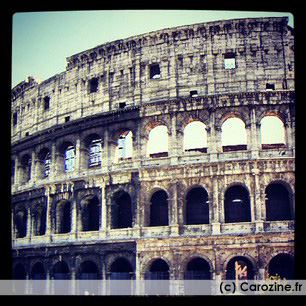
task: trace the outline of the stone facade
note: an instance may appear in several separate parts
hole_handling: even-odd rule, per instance
[[[60,278],[65,274],[70,278],[81,278],[89,275],[104,279],[111,277],[123,277],[125,272],[137,279],[145,279],[149,272],[168,272],[170,279],[183,279],[192,259],[201,258],[207,261],[210,279],[225,279],[232,259],[246,260],[251,277],[262,279],[273,270],[271,260],[285,254],[290,262],[294,255],[294,185],[295,151],[294,134],[295,128],[294,97],[294,35],[285,18],[254,18],[222,21],[166,29],[104,44],[67,58],[67,70],[39,84],[32,76],[12,89],[12,200],[13,260],[15,277],[31,277]],[[236,186],[246,191],[249,210],[247,217],[236,222],[228,222],[227,194]],[[228,118],[240,118],[245,124],[246,144],[226,147],[222,143],[222,125]],[[187,219],[190,205],[189,194],[194,189],[207,191],[207,222],[188,224]],[[283,124],[285,139],[283,144],[261,144],[261,121],[266,116],[278,118]],[[188,151],[183,147],[185,127],[193,121],[203,122],[207,136],[207,147]],[[267,208],[268,186],[284,191],[288,199],[288,211],[283,218]],[[159,125],[167,128],[168,150],[154,155],[147,152],[151,131]],[[161,194],[166,195],[165,206],[157,209],[167,224],[152,225],[154,195],[159,192],[158,201],[162,202]],[[132,156],[120,156],[119,140],[124,138],[132,131]],[[168,270],[153,269],[153,262],[161,258],[168,266]],[[98,144],[98,163],[92,163],[93,144]],[[66,151],[73,149],[72,158]],[[70,170],[69,159],[74,164]],[[91,269],[92,262],[96,270]]]

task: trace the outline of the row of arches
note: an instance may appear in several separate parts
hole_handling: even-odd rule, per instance
[[[101,136],[96,133],[92,133],[85,137],[80,145],[82,149],[79,153],[76,143],[67,139],[60,144],[57,149],[57,155],[52,154],[52,149],[49,147],[42,147],[35,157],[35,163],[34,163],[32,154],[26,153],[21,156],[18,167],[17,166],[15,160],[12,160],[12,182],[15,183],[15,175],[16,169],[19,170],[18,176],[18,182],[26,182],[31,180],[34,170],[36,178],[41,179],[50,176],[52,163],[56,163],[56,171],[63,172],[72,172],[79,166],[86,168],[101,166],[103,158],[107,158],[116,164],[121,160],[126,160],[131,159],[134,155],[133,150],[134,148],[135,136],[131,130],[122,128],[112,135],[112,139],[109,143],[108,153],[103,152],[104,144]],[[234,151],[247,150],[247,134],[245,123],[239,117],[230,117],[223,122],[221,128],[221,143],[223,152]],[[262,149],[269,149],[285,147],[286,143],[286,135],[283,121],[277,116],[268,115],[262,118],[260,126],[260,130]],[[208,147],[208,128],[201,120],[193,120],[186,125],[183,132],[183,152],[198,151],[196,152],[207,153]],[[151,128],[148,135],[147,151],[145,156],[153,158],[168,156],[169,144],[168,127],[161,122],[157,122],[154,124],[150,124]],[[76,165],[76,158],[77,154],[81,154],[81,165]]]
[[[135,271],[132,264],[125,257],[119,257],[111,264],[109,269],[103,277],[101,270],[95,262],[88,260],[81,263],[76,269],[75,278],[83,280],[90,279],[101,279],[104,277],[115,280],[122,279],[135,279]],[[224,265],[225,279],[254,279],[257,272],[257,268],[251,260],[245,256],[234,256]],[[200,279],[205,280],[213,279],[213,269],[212,264],[202,257],[193,257],[184,266],[183,279],[192,280]],[[269,277],[278,275],[281,278],[294,279],[294,264],[292,255],[281,253],[271,259],[267,267],[267,276]],[[169,262],[162,258],[155,258],[150,261],[143,273],[144,279],[153,280],[166,280],[171,278],[171,271],[173,268]],[[67,263],[63,259],[48,269],[50,279],[58,279],[60,280],[72,278],[71,272]],[[42,262],[36,262],[31,269],[29,279],[46,279],[48,274]],[[13,279],[26,279],[26,273],[25,268],[22,263],[17,263],[13,270]]]
[[[223,122],[221,128],[221,144],[223,152],[241,150],[247,150],[247,133],[244,121],[237,117],[230,117]],[[262,149],[265,149],[284,146],[286,142],[285,130],[283,121],[279,118],[275,116],[264,116],[260,123],[260,136],[262,147]],[[192,151],[207,152],[208,143],[207,142],[207,127],[201,120],[194,120],[186,125],[183,131],[183,151]],[[168,152],[168,130],[167,126],[161,123],[151,130],[148,139],[148,156],[155,156],[151,154],[163,152]]]
[[[251,222],[251,213],[250,198],[248,190],[243,185],[232,185],[225,191],[224,200],[224,223]],[[289,220],[293,219],[292,197],[288,190],[283,184],[274,182],[268,185],[265,190],[266,221]],[[199,224],[208,224],[211,222],[210,217],[210,204],[208,193],[202,186],[195,186],[188,191],[186,196],[184,210],[184,224],[188,225]],[[130,194],[124,190],[115,195],[109,216],[111,228],[126,228],[133,227],[135,220],[134,214],[135,208]],[[79,231],[98,231],[101,223],[101,207],[99,198],[95,195],[87,195],[81,201],[79,207],[78,221]],[[160,189],[154,192],[150,198],[149,219],[148,226],[165,226],[169,225],[169,197],[167,191]],[[72,229],[72,204],[69,200],[62,199],[52,205],[51,212],[51,218],[52,228],[54,233],[69,233]],[[21,238],[26,237],[28,226],[27,227],[28,220],[27,209],[24,207],[15,210],[14,221],[17,238]],[[46,232],[46,221],[47,215],[46,206],[41,206],[39,211],[34,210],[32,225],[33,223],[33,236],[44,235]]]

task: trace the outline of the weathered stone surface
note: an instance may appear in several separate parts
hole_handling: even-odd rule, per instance
[[[209,266],[211,278],[226,278],[227,265],[233,257],[244,257],[252,264],[255,277],[263,278],[273,257],[283,253],[293,256],[294,248],[295,116],[294,109],[294,43],[293,30],[287,26],[287,18],[255,18],[213,22],[161,30],[104,44],[68,57],[66,70],[39,84],[32,78],[12,88],[12,160],[14,164],[14,178],[12,186],[12,221],[14,269],[22,264],[28,277],[32,277],[32,268],[37,261],[42,264],[47,278],[54,278],[54,267],[58,261],[67,262],[70,278],[79,278],[82,263],[90,261],[95,263],[100,278],[106,278],[117,269],[112,264],[122,257],[129,262],[135,278],[144,278],[154,260],[160,258],[168,264],[171,279],[183,279],[189,260],[199,257],[205,259]],[[225,222],[225,194],[231,186],[242,186],[247,190],[250,208],[250,220],[242,222]],[[268,220],[266,212],[266,189],[272,182],[286,187],[290,203],[290,217],[282,220]],[[209,223],[186,225],[187,197],[189,191],[202,186],[207,193]],[[247,144],[222,148],[221,140],[222,126],[225,120],[236,116],[246,124]],[[262,146],[260,138],[261,119],[268,115],[278,117],[284,124],[286,143]],[[184,128],[192,121],[202,121],[206,126],[208,148],[183,150]],[[168,225],[150,226],[152,196],[161,189],[167,194]],[[166,126],[168,131],[168,151],[148,155],[147,149],[150,130],[161,124]],[[132,131],[133,153],[130,158],[117,158],[119,136],[126,131]],[[120,197],[127,195],[131,206],[131,226],[120,227],[119,207]],[[101,163],[89,168],[89,145],[93,139],[99,139],[101,146]],[[97,202],[95,213],[99,218],[95,230],[85,231],[84,219],[94,198]],[[68,143],[74,147],[74,171],[64,172],[64,153]],[[61,232],[60,220],[68,201],[69,232]],[[233,54],[235,58],[235,68],[224,69],[224,61]],[[44,155],[50,153],[50,174],[45,176]],[[159,74],[151,79],[151,64],[159,64]],[[30,158],[32,162],[30,169],[25,162]],[[20,224],[26,227],[21,235]]]

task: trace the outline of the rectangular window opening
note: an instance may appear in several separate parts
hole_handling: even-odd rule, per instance
[[[13,115],[13,125],[16,126],[17,124],[17,113],[16,111]]]
[[[198,93],[197,90],[192,90],[194,91],[190,91],[190,97],[198,97]]]
[[[126,107],[126,102],[120,102],[119,104],[119,108],[122,109]]]
[[[44,98],[44,110],[45,110],[49,109],[50,105],[50,97],[46,96]]]
[[[224,68],[227,69],[235,69],[236,67],[235,53],[226,53],[224,56]]]
[[[159,64],[153,64],[151,65],[150,66],[150,79],[156,79],[160,78],[160,69]]]
[[[92,78],[89,82],[89,89],[90,93],[97,92],[98,90],[98,78]]]
[[[271,90],[275,90],[275,85],[274,84],[266,83],[266,90],[269,90],[267,91]]]
[[[68,117],[65,117],[65,123],[70,121],[70,116],[66,116]]]

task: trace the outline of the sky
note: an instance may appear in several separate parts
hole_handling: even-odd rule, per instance
[[[12,88],[32,75],[42,81],[66,70],[66,58],[77,53],[97,46],[107,42],[166,28],[218,20],[253,17],[274,17],[289,16],[289,26],[293,27],[293,15],[286,12],[258,12],[190,10],[104,10],[100,11],[69,11],[14,13],[12,23],[12,67],[11,82]]]

